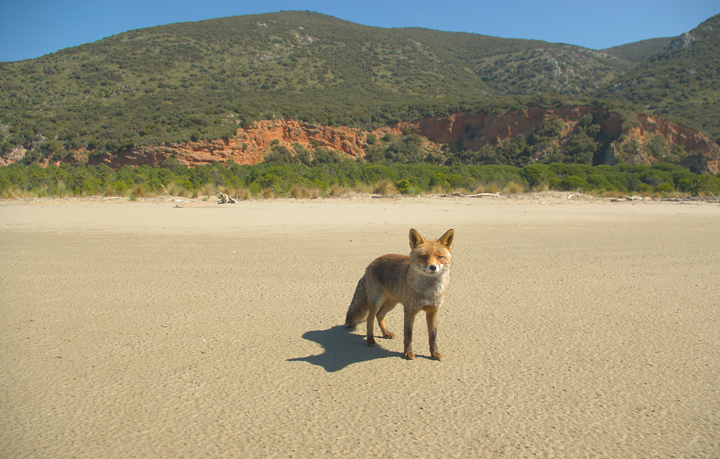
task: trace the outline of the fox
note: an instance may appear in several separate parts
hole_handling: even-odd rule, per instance
[[[426,315],[431,359],[440,361],[442,357],[438,349],[437,338],[437,323],[439,310],[442,305],[450,278],[451,252],[454,241],[454,229],[450,229],[437,240],[427,240],[414,228],[409,230],[410,255],[389,254],[378,257],[367,266],[364,276],[359,280],[346,315],[345,327],[354,328],[365,319],[367,326],[367,343],[370,347],[376,344],[374,333],[374,323],[376,318],[384,339],[393,339],[396,335],[389,331],[385,321],[385,316],[401,302],[404,309],[404,358],[412,361],[415,357],[412,346],[413,329],[416,315],[422,310]]]

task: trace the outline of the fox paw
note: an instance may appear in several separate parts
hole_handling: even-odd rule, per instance
[[[405,359],[409,360],[413,360],[415,358],[415,354],[412,352],[405,352],[404,355]]]
[[[372,346],[376,345],[376,341],[375,341],[374,337],[369,337],[367,340],[367,344],[368,346]]]
[[[383,333],[383,338],[390,339],[394,339],[396,335],[394,333],[390,332],[385,332],[387,333]]]
[[[432,359],[440,361],[441,359],[441,354],[439,352],[435,352],[433,353],[432,354]]]

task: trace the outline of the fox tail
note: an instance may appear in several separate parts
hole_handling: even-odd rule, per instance
[[[345,324],[346,328],[354,328],[359,323],[365,320],[369,312],[369,307],[365,285],[365,279],[363,276],[358,282],[354,295],[347,312]]]

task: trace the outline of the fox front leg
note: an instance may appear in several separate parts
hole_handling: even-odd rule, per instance
[[[409,360],[413,360],[415,356],[412,349],[412,337],[415,318],[417,311],[409,308],[405,308],[404,321],[404,357]]]
[[[426,315],[427,324],[429,341],[430,353],[432,358],[436,360],[441,360],[441,355],[438,350],[437,341],[437,321],[439,309],[434,307],[429,307],[425,309]]]

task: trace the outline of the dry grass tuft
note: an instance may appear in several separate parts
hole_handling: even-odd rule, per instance
[[[212,197],[210,196],[215,196],[218,194],[213,184],[207,183],[200,188],[200,194],[203,196]]]
[[[395,185],[392,181],[385,179],[381,179],[383,180],[378,181],[375,186],[373,191],[378,194],[385,196],[393,196],[399,194]]]
[[[239,200],[247,200],[251,199],[252,195],[251,191],[249,189],[245,188],[239,188],[241,189],[236,189],[234,193],[233,192],[233,197],[234,197]]]
[[[132,191],[131,195],[135,197],[135,198],[140,197],[146,197],[147,193],[142,184],[137,184],[132,190]]]
[[[328,196],[335,197],[340,197],[344,195],[348,194],[349,191],[347,187],[341,186],[336,184],[331,187],[331,188],[328,193]]]
[[[498,182],[493,182],[489,183],[479,183],[476,188],[475,187],[474,193],[478,194],[479,193],[498,193],[500,189],[498,184],[496,183]]]
[[[503,193],[508,194],[517,194],[524,193],[525,191],[524,187],[520,184],[515,181],[511,181],[507,183],[503,189]]]
[[[318,190],[309,188],[303,185],[293,185],[290,190],[290,196],[297,199],[310,199],[314,198],[318,196]]]

